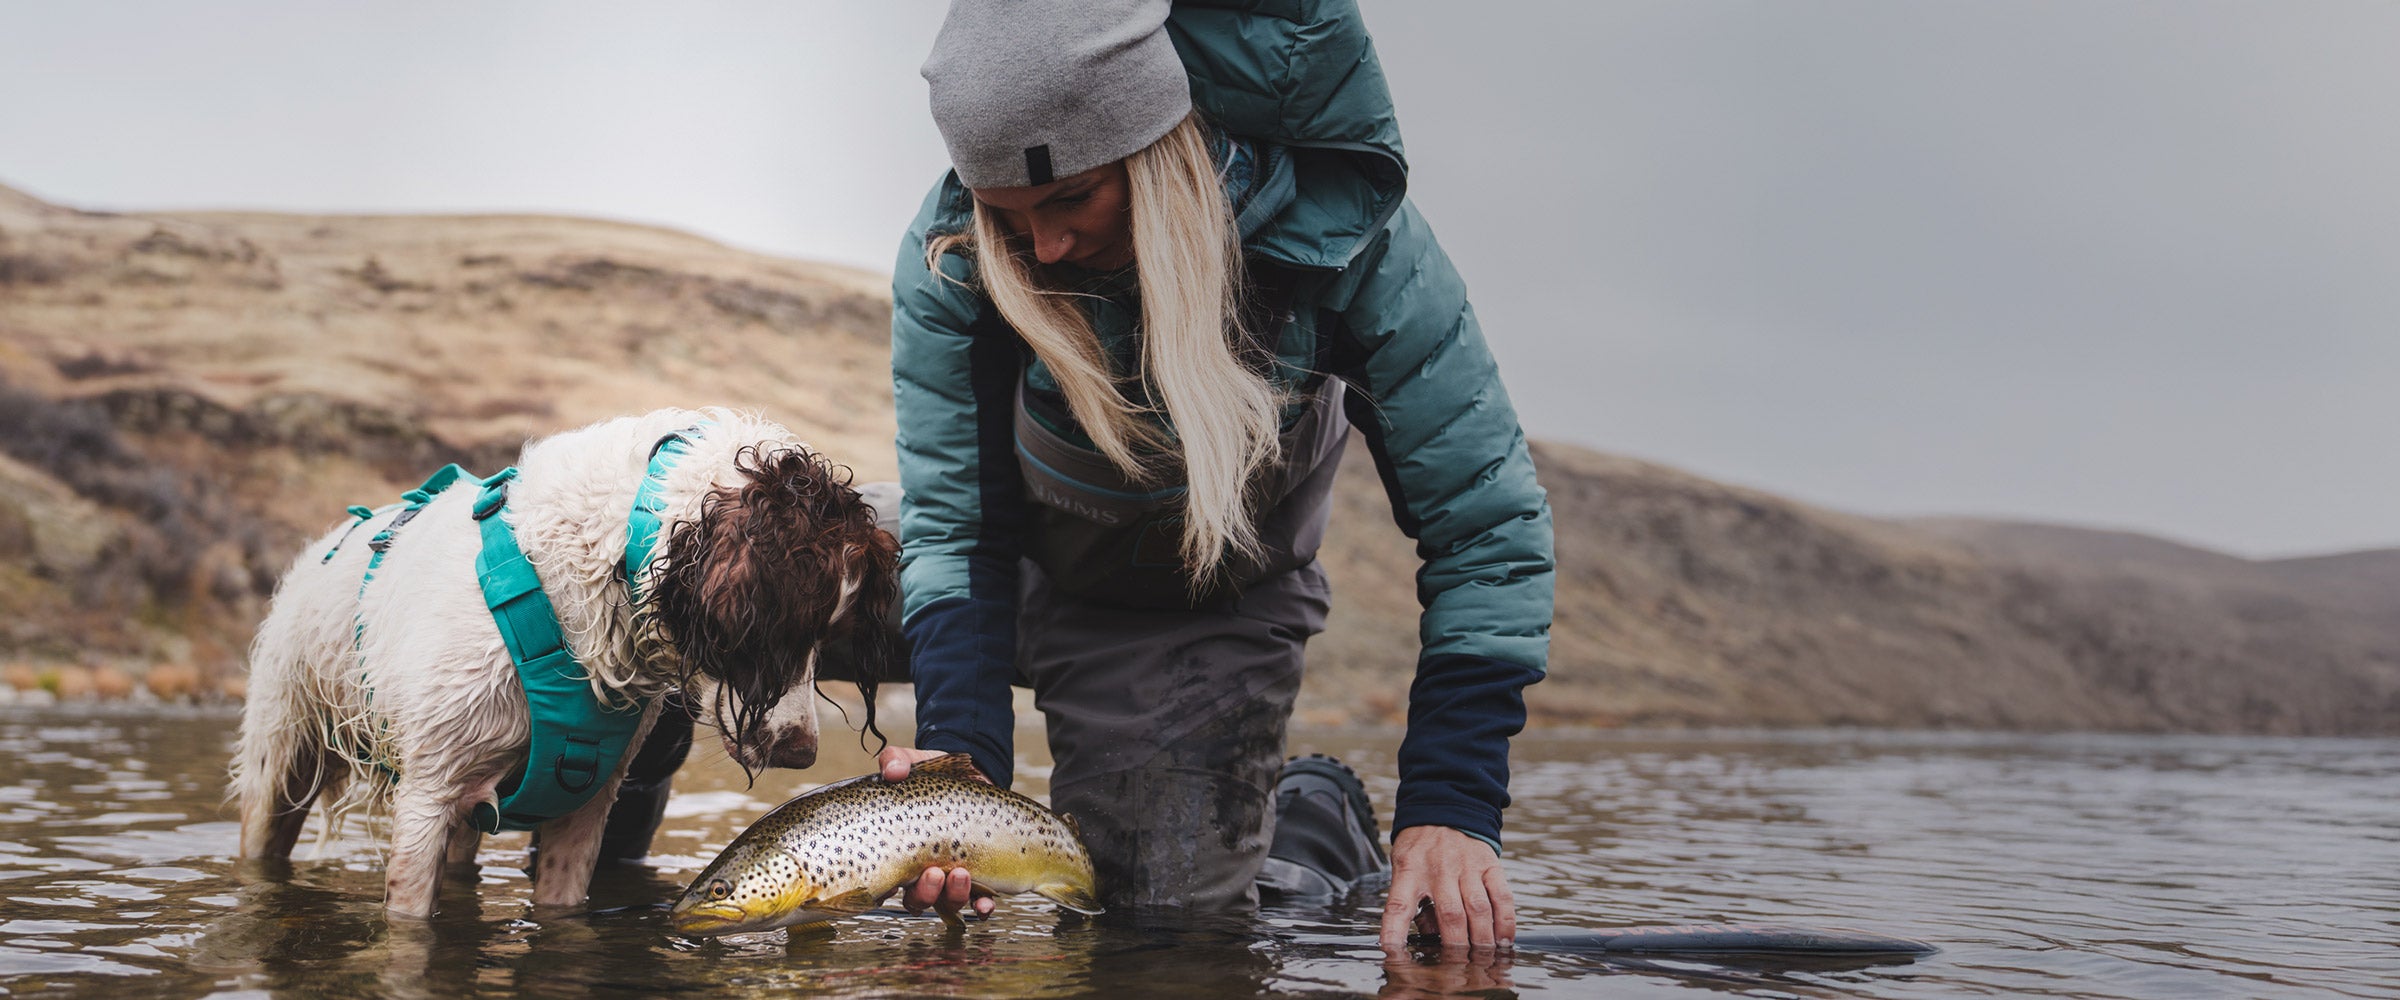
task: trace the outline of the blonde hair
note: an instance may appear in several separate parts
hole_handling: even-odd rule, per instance
[[[1160,139],[1127,157],[1133,253],[1142,307],[1138,385],[1163,407],[1171,432],[1145,418],[1156,410],[1125,396],[1126,373],[1114,372],[1076,293],[1043,286],[1029,252],[1018,246],[992,210],[977,200],[971,231],[936,237],[927,243],[928,267],[939,275],[939,256],[955,248],[972,252],[983,292],[1053,374],[1076,420],[1111,463],[1137,481],[1157,484],[1180,467],[1186,488],[1181,556],[1196,591],[1224,570],[1228,555],[1256,556],[1260,547],[1247,487],[1279,455],[1278,428],[1283,395],[1244,357],[1250,350],[1239,307],[1243,273],[1239,236],[1198,116],[1188,116]]]

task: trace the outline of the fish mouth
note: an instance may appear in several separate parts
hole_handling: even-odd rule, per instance
[[[702,903],[685,907],[679,907],[670,915],[675,932],[688,936],[712,936],[770,929],[777,925],[772,920],[757,920],[739,907],[717,903]]]
[[[817,923],[855,914],[848,911],[803,908],[766,916],[756,916],[726,903],[700,903],[687,908],[679,908],[671,914],[674,931],[685,936],[703,937],[771,931],[804,924]]]

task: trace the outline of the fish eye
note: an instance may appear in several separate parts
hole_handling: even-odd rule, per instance
[[[713,879],[707,887],[708,898],[712,901],[720,901],[729,897],[732,890],[730,883],[723,879]]]

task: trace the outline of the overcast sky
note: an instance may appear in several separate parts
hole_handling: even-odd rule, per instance
[[[1819,2],[1682,0],[1481,4],[1366,0],[1413,162],[1412,191],[1465,275],[1529,431],[1861,513],[1992,515],[2144,530],[2252,556],[2400,545],[2400,4],[2376,2]],[[941,15],[938,3],[213,3],[10,3],[0,14],[0,182],[79,207],[556,212],[657,222],[773,253],[887,269],[900,230],[946,162],[915,73]]]

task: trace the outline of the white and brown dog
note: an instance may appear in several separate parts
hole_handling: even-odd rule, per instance
[[[715,720],[729,754],[745,768],[810,766],[818,750],[813,675],[820,651],[871,664],[886,658],[897,546],[840,471],[778,426],[750,415],[714,410],[667,410],[609,421],[530,443],[509,486],[505,516],[555,610],[559,630],[602,701],[650,700],[633,746],[656,718],[659,692],[681,686],[703,720]],[[477,578],[480,527],[472,512],[478,490],[472,479],[435,495],[395,534],[369,580],[370,539],[397,515],[389,509],[336,529],[302,553],[282,581],[252,647],[248,698],[231,776],[246,858],[287,858],[312,805],[322,799],[334,817],[369,804],[389,804],[386,911],[399,917],[431,914],[444,861],[471,862],[482,837],[468,817],[525,758],[530,738],[527,699]],[[584,806],[544,824],[533,877],[536,905],[569,907],[583,902],[624,762]],[[659,541],[648,566],[625,566],[629,514],[659,442],[697,424],[704,427],[662,477]]]

